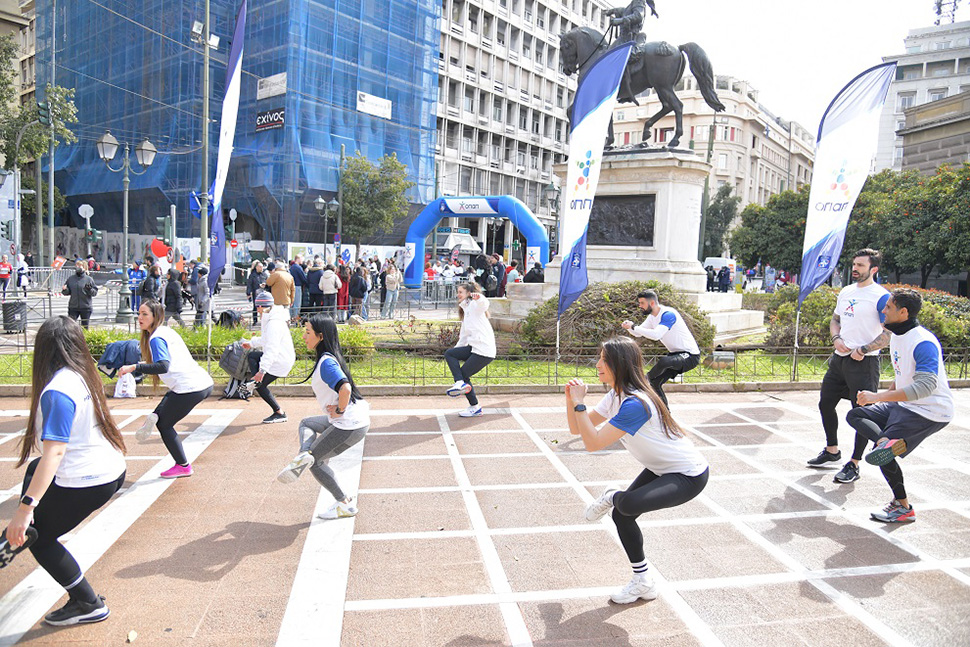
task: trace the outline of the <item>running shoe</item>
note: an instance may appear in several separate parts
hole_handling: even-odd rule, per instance
[[[144,442],[150,439],[156,428],[156,424],[158,420],[157,414],[152,413],[147,416],[143,426],[136,431],[136,439],[140,442]]]
[[[585,512],[585,518],[591,522],[601,520],[613,507],[613,495],[620,490],[616,488],[608,488],[601,494],[599,498],[588,506]]]
[[[469,393],[473,387],[471,385],[463,381],[456,381],[456,383],[446,391],[447,395],[453,397],[457,397]]]
[[[843,483],[850,483],[860,479],[860,473],[858,465],[854,462],[850,460],[844,466],[834,477],[834,482]]]
[[[303,471],[314,464],[314,457],[308,452],[302,452],[295,456],[290,462],[277,476],[277,480],[283,483],[289,484],[294,482],[302,475]]]
[[[279,413],[274,413],[262,421],[263,424],[269,424],[286,422],[288,419],[284,412],[277,412]]]
[[[894,523],[915,522],[915,510],[911,507],[904,507],[898,500],[894,499],[880,512],[875,512],[870,515],[872,519],[884,523]]]
[[[349,502],[345,503],[337,500],[329,509],[317,516],[322,519],[331,520],[356,516],[358,510],[353,504],[354,502],[352,498]]]
[[[634,576],[632,580],[620,590],[611,594],[610,598],[614,603],[621,604],[629,604],[641,599],[644,600],[652,600],[657,598],[657,594],[655,584],[651,576],[642,577],[640,576]]]
[[[459,412],[459,417],[477,417],[483,415],[483,410],[480,405],[473,405]]]
[[[25,542],[18,547],[14,548],[6,539],[6,530],[0,541],[0,569],[9,565],[13,560],[16,555],[28,548],[36,541],[38,534],[34,527],[30,526],[25,530]]]
[[[907,451],[906,442],[902,439],[881,438],[877,443],[874,449],[865,456],[865,461],[873,465],[880,466],[885,465],[891,462],[898,456],[903,454]]]
[[[160,478],[172,479],[193,476],[193,471],[191,465],[182,466],[177,464],[171,468],[160,473]]]
[[[811,467],[823,467],[825,468],[836,467],[830,463],[837,463],[841,461],[841,452],[831,453],[824,449],[818,454],[818,456],[807,461],[807,465]]]
[[[103,596],[98,596],[96,603],[88,603],[71,599],[61,608],[46,615],[44,620],[48,625],[61,626],[101,622],[106,619],[110,613]]]

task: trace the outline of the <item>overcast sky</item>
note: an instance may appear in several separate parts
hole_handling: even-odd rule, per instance
[[[665,40],[676,45],[693,40],[703,47],[712,61],[716,74],[725,74],[749,81],[759,92],[759,100],[769,110],[781,118],[795,120],[812,132],[817,131],[822,114],[836,93],[857,74],[881,62],[882,56],[903,53],[903,40],[910,29],[932,26],[935,19],[934,0],[729,0],[655,0],[660,19],[647,16],[643,28],[649,40]],[[970,20],[970,1],[963,1],[956,17],[957,21]],[[618,0],[610,0],[615,5],[627,4]]]

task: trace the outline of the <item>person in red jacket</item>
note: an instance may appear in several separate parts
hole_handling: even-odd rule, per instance
[[[8,256],[4,254],[0,263],[0,286],[2,289],[3,298],[5,299],[7,290],[13,269],[11,264],[8,261]]]

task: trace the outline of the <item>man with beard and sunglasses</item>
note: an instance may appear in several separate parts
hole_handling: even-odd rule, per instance
[[[877,391],[879,384],[879,350],[888,345],[891,334],[882,327],[885,317],[883,310],[889,299],[889,292],[874,280],[882,261],[881,252],[865,247],[854,254],[852,266],[852,278],[855,282],[845,287],[840,291],[830,326],[834,351],[828,362],[828,369],[822,381],[818,406],[826,439],[826,446],[816,457],[807,461],[808,466],[818,468],[836,467],[842,458],[838,443],[839,420],[836,408],[841,400],[848,399],[853,407],[858,406],[857,395],[860,391]],[[835,476],[835,482],[850,483],[859,478],[857,465],[850,460]]]

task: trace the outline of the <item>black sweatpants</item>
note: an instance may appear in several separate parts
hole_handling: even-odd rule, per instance
[[[636,521],[639,516],[647,512],[678,506],[691,500],[702,492],[709,480],[709,469],[696,476],[688,476],[678,473],[658,475],[645,468],[626,491],[616,492],[613,498],[614,507],[612,516],[624,549],[631,563],[639,563],[645,560],[642,533]]]
[[[80,322],[83,328],[88,329],[90,320],[93,310],[90,308],[81,309],[77,308],[68,308],[68,314],[69,318],[76,320],[80,319]]]
[[[860,460],[866,447],[870,441],[875,443],[882,438],[905,439],[907,450],[899,458],[907,457],[924,439],[943,428],[949,423],[932,421],[902,406],[897,402],[880,402],[872,405],[855,407],[847,413],[846,420],[857,431],[853,458]],[[895,458],[889,463],[880,468],[896,499],[907,499],[901,468]]]
[[[657,362],[648,372],[647,377],[651,385],[666,405],[668,404],[663,388],[663,384],[681,374],[693,369],[698,365],[700,358],[699,354],[692,354],[685,352],[669,353],[665,356],[659,358]]]
[[[59,584],[66,589],[74,586],[82,579],[82,572],[76,560],[58,540],[62,536],[75,528],[95,511],[105,505],[122,486],[127,472],[123,472],[117,479],[106,484],[81,488],[68,488],[52,483],[34,510],[33,526],[39,535],[29,549],[38,563]],[[28,464],[23,482],[22,495],[26,492],[40,460],[39,456]]]
[[[187,416],[197,405],[205,400],[211,394],[213,387],[210,386],[201,391],[186,393],[177,393],[170,391],[164,395],[161,401],[154,411],[158,418],[156,426],[168,451],[177,464],[184,466],[188,464],[181,442],[174,428],[176,424]]]
[[[833,353],[828,362],[829,367],[822,381],[818,406],[821,416],[827,446],[837,446],[839,421],[836,409],[841,399],[848,399],[853,407],[859,406],[856,401],[858,392],[862,390],[876,392],[879,385],[879,356],[866,356],[858,362],[849,356],[842,356]]]
[[[455,381],[463,381],[471,385],[471,377],[481,371],[494,359],[473,353],[471,346],[449,348],[445,353],[445,359]],[[473,388],[466,395],[469,405],[474,406],[478,404],[478,400]]]

